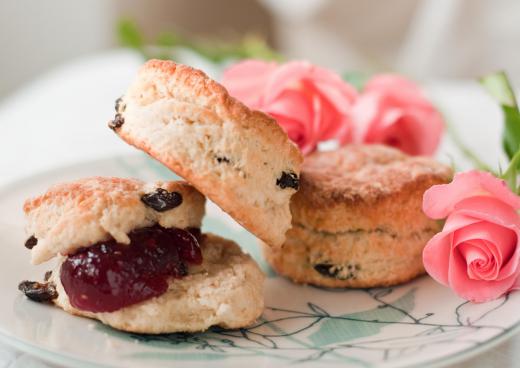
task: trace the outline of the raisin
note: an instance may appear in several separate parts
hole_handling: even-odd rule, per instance
[[[47,271],[44,275],[44,281],[48,281],[52,275],[52,271]]]
[[[123,101],[122,97],[119,97],[115,102],[115,110],[117,113],[124,112],[126,107],[126,106]]]
[[[183,199],[180,193],[176,192],[169,192],[166,190],[161,188],[157,188],[154,192],[145,194],[141,197],[141,201],[147,206],[150,207],[159,212],[163,212],[174,208],[182,204]]]
[[[58,297],[55,285],[52,283],[42,283],[30,281],[23,281],[19,284],[18,289],[26,295],[30,299],[37,302],[48,302]]]
[[[340,265],[325,263],[320,263],[313,266],[316,271],[322,275],[326,277],[333,278],[340,280],[345,280],[356,279],[356,273],[360,270],[360,266],[356,264],[356,265],[349,264],[347,265]]]
[[[226,163],[230,163],[230,159],[224,156],[215,156],[216,159],[218,163],[222,163],[222,162]]]
[[[35,247],[33,246],[36,246],[38,241],[36,237],[34,235],[32,236],[26,240],[25,245],[25,246],[27,249],[31,249]]]
[[[276,185],[283,189],[290,188],[297,190],[299,189],[299,179],[297,175],[293,172],[282,172],[281,176],[276,181]]]
[[[124,119],[121,114],[117,113],[115,116],[115,118],[113,120],[109,121],[108,125],[110,129],[114,130],[114,131],[120,127],[124,124]]]

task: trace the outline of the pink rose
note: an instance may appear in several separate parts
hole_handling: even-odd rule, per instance
[[[365,86],[352,111],[352,117],[356,124],[356,142],[380,143],[395,147],[410,155],[432,155],[439,144],[443,129],[443,120],[440,114],[426,98],[418,87],[410,81],[397,75],[378,75],[371,79]]]
[[[450,184],[434,186],[424,193],[423,210],[426,215],[434,219],[447,218],[442,232],[434,236],[425,247],[423,254],[423,261],[427,272],[437,281],[452,288],[460,297],[477,302],[483,302],[495,299],[508,292],[519,287],[519,258],[520,220],[517,212],[520,207],[520,197],[510,191],[505,182],[485,172],[471,171],[457,174]]]
[[[333,72],[302,61],[294,61],[279,65],[273,62],[267,62],[256,60],[247,60],[233,65],[224,72],[222,83],[228,90],[230,94],[252,108],[260,110],[272,116],[285,130],[289,136],[300,148],[305,155],[312,152],[320,141],[336,139],[342,144],[351,141],[353,132],[350,116],[351,107],[357,97],[355,89],[343,81],[340,76]]]

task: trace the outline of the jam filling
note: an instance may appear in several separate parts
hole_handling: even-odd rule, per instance
[[[131,244],[121,244],[113,240],[104,241],[82,249],[67,258],[62,264],[60,278],[72,306],[81,310],[95,312],[112,312],[148,299],[159,296],[167,291],[169,278],[181,278],[187,275],[187,264],[202,264],[202,256],[199,244],[201,234],[199,229],[182,230],[177,228],[166,228],[157,225],[136,230],[128,234]]]

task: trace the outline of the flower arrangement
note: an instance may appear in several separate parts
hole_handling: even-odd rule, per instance
[[[231,94],[252,108],[261,110],[273,116],[286,131],[291,139],[298,144],[304,155],[312,153],[317,147],[319,143],[334,139],[341,145],[354,142],[361,143],[381,143],[396,147],[407,153],[414,155],[430,155],[435,152],[443,132],[443,121],[441,115],[415,84],[401,76],[384,74],[375,76],[367,82],[362,90],[358,92],[355,88],[332,71],[301,61],[292,61],[281,64],[256,60],[245,60],[229,67],[223,74],[222,82]]]
[[[320,142],[334,140],[340,145],[348,143],[379,143],[392,146],[412,155],[434,155],[444,131],[443,117],[415,83],[399,75],[382,74],[374,76],[359,91],[335,73],[307,62],[293,61],[281,64],[257,60],[245,60],[229,67],[223,74],[222,82],[231,94],[252,108],[261,110],[273,116],[306,156],[316,150]],[[431,219],[445,220],[444,229],[431,239],[424,249],[423,260],[426,271],[438,282],[450,287],[461,297],[474,302],[483,302],[495,299],[514,289],[520,288],[520,218],[518,214],[520,203],[516,181],[517,171],[520,166],[520,113],[513,93],[505,75],[498,73],[482,79],[482,84],[501,104],[505,116],[504,149],[510,160],[509,168],[500,175],[487,171],[474,170],[456,174],[451,184],[433,186],[424,194],[423,211]]]
[[[172,58],[171,50],[175,47],[187,48],[216,63],[227,63],[231,60],[243,60],[231,65],[225,70],[221,81],[231,94],[252,108],[263,111],[275,118],[306,156],[317,150],[320,143],[333,140],[338,146],[350,143],[379,143],[395,147],[410,155],[434,155],[446,128],[440,113],[415,83],[399,75],[391,74],[375,75],[361,86],[355,81],[349,82],[333,71],[302,61],[282,62],[283,57],[272,50],[260,39],[247,36],[239,44],[224,44],[214,41],[205,43],[191,40],[174,33],[165,33],[154,42],[155,48],[148,48],[139,29],[132,21],[122,20],[118,26],[120,42],[142,53],[144,57]],[[510,162],[505,171],[497,173],[486,165],[472,152],[461,144],[451,130],[453,140],[478,169],[455,174],[453,181],[449,184],[433,186],[424,193],[423,212],[430,218],[445,221],[443,230],[429,241],[423,252],[423,263],[428,274],[438,282],[450,287],[461,297],[474,302],[483,302],[495,299],[512,290],[520,288],[520,200],[517,179],[520,162],[520,112],[512,89],[504,73],[497,73],[481,78],[481,84],[500,104],[504,117],[503,149]]]

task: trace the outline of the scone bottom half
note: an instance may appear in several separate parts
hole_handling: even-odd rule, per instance
[[[310,284],[324,287],[353,288],[382,287],[404,283],[424,273],[422,251],[427,242],[443,228],[440,223],[427,217],[422,210],[422,200],[424,192],[433,185],[449,183],[452,176],[452,168],[425,157],[411,157],[395,149],[380,145],[350,145],[332,152],[317,152],[307,157],[302,168],[301,189],[292,199],[291,208],[293,225],[287,234],[287,240],[278,248],[263,243],[265,257],[275,271],[297,283]]]
[[[142,67],[124,95],[115,101],[116,116],[107,124],[121,139],[146,153],[189,182],[250,232],[272,246],[279,246],[285,241],[286,233],[291,226],[290,199],[300,187],[300,167],[303,159],[300,151],[273,118],[259,111],[252,110],[231,96],[224,87],[201,71],[187,66],[164,60],[149,60]]]
[[[98,319],[112,327],[133,332],[154,333],[203,330],[215,323],[223,326],[232,325],[229,316],[222,316],[206,324],[188,319],[184,323],[174,320],[159,326],[154,325],[155,310],[168,307],[155,306],[162,300],[183,299],[182,295],[171,290],[189,285],[196,288],[199,284],[192,279],[197,278],[203,281],[205,274],[222,272],[212,262],[216,263],[213,247],[217,247],[215,239],[220,238],[200,233],[200,225],[203,214],[204,198],[192,188],[183,183],[158,183],[151,185],[132,180],[119,179],[115,182],[102,178],[89,178],[77,183],[63,184],[52,188],[44,195],[28,201],[24,205],[29,222],[28,229],[36,230],[36,234],[29,237],[25,243],[26,248],[34,250],[38,245],[51,247],[52,240],[48,237],[65,224],[71,225],[62,215],[66,213],[72,216],[84,215],[95,223],[91,226],[106,224],[103,214],[107,212],[114,216],[123,215],[131,218],[139,224],[126,234],[127,242],[122,242],[98,229],[92,232],[103,239],[57,252],[58,263],[54,270],[46,272],[43,282],[23,281],[18,287],[29,299],[39,302],[52,302],[70,313]],[[238,319],[239,328],[244,323],[252,323],[261,313],[263,306],[263,275],[256,264],[233,243],[222,240],[223,245],[221,259],[216,258],[231,271],[234,265],[225,265],[234,258],[226,259],[231,248],[247,264],[260,286],[238,285],[236,289],[249,288],[256,299],[255,304],[260,306],[250,312],[245,322]],[[96,197],[107,207],[96,213],[96,206],[82,207],[104,187],[105,198]],[[137,310],[143,315],[140,320],[126,322],[124,316]],[[47,215],[49,224],[41,224],[42,215]],[[57,209],[58,214],[44,213],[51,208]],[[209,259],[205,261],[203,253],[209,254]],[[191,208],[195,214],[187,214]],[[39,235],[43,244],[39,244]],[[60,244],[56,237],[55,244]]]

